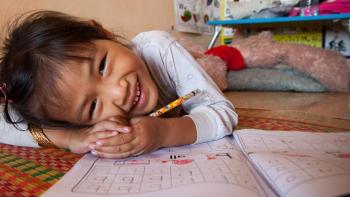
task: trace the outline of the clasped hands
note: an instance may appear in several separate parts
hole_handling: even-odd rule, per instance
[[[72,152],[79,153],[86,153],[90,151],[94,155],[105,158],[125,158],[131,156],[135,156],[156,150],[162,147],[162,144],[164,136],[160,131],[162,122],[161,118],[145,116],[130,119],[129,121],[124,118],[117,117],[102,121],[97,123],[91,127],[71,132],[69,139],[69,148]]]

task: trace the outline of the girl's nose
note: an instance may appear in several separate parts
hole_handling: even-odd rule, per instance
[[[129,83],[125,79],[121,79],[119,82],[115,83],[111,83],[106,87],[104,91],[108,98],[112,104],[123,109],[124,109],[124,106],[128,103],[126,103],[128,96]]]

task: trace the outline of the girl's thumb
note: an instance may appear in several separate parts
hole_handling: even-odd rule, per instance
[[[142,117],[134,117],[130,119],[130,124],[132,125],[137,123],[143,119]]]

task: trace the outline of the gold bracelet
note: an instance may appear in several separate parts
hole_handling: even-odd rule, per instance
[[[49,139],[43,131],[43,129],[41,128],[34,127],[33,125],[29,125],[29,130],[34,139],[39,145],[39,146],[44,147],[57,148],[53,142]]]

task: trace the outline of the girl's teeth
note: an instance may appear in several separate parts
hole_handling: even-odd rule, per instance
[[[140,97],[141,92],[140,89],[139,83],[137,81],[137,91],[136,96],[133,102],[133,105],[136,105]]]

